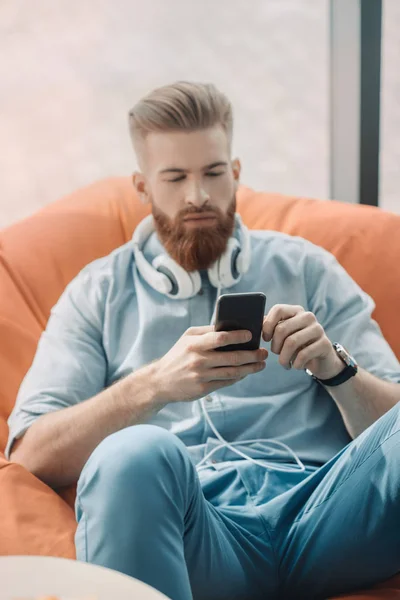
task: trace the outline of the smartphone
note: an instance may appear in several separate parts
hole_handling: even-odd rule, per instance
[[[266,301],[266,296],[262,293],[235,293],[222,295],[218,298],[216,312],[215,331],[249,330],[252,334],[252,339],[248,342],[240,344],[232,344],[227,346],[216,348],[220,351],[245,350],[254,350],[259,349]]]

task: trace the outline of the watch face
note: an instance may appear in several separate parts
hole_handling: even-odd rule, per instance
[[[338,343],[334,343],[333,345],[335,348],[338,354],[344,362],[347,365],[355,368],[359,367],[356,361],[342,345]]]

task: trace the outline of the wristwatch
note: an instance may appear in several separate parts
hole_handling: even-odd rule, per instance
[[[348,352],[341,344],[335,342],[332,345],[338,355],[343,362],[345,366],[343,370],[337,375],[329,379],[322,380],[318,378],[308,369],[306,369],[306,373],[318,382],[326,386],[336,386],[341,384],[345,382],[357,374],[358,370],[358,366],[357,362]]]

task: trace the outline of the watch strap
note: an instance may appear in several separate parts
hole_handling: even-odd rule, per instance
[[[313,375],[312,376],[316,381],[324,385],[329,386],[336,386],[341,384],[349,380],[349,379],[357,374],[357,368],[350,365],[348,365],[337,375],[329,379],[324,380],[320,379]]]

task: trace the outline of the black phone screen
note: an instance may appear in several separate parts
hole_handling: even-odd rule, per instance
[[[220,296],[217,303],[215,331],[249,330],[252,334],[252,339],[248,342],[241,344],[233,344],[218,348],[219,351],[245,350],[255,350],[259,348],[261,336],[266,300],[266,296],[262,293],[240,293],[236,294],[228,294]]]

